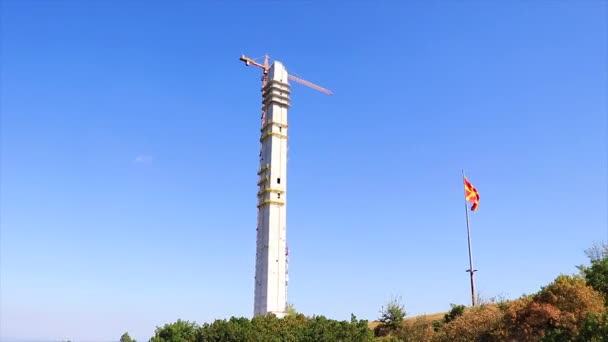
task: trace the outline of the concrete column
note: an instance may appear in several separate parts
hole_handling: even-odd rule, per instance
[[[280,62],[274,62],[268,73],[268,81],[263,90],[263,106],[265,110],[265,120],[262,125],[261,133],[262,153],[262,162],[260,166],[258,182],[258,220],[256,248],[256,267],[254,305],[254,316],[273,313],[282,318],[286,314],[287,292],[286,218],[287,152],[287,113],[290,106],[290,88],[287,71]]]

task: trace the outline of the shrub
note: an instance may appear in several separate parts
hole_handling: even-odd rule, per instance
[[[465,307],[466,306],[462,305],[450,304],[451,308],[449,312],[445,314],[443,323],[448,323],[464,313]]]
[[[420,316],[413,319],[404,321],[400,328],[396,331],[395,336],[399,338],[401,341],[410,342],[432,342],[435,335],[434,322],[430,320],[424,316]]]
[[[544,339],[550,341],[572,340],[578,333],[586,317],[590,314],[602,314],[604,310],[604,299],[602,295],[587,285],[581,277],[560,275],[550,284],[544,287],[535,295],[523,297],[509,304],[505,311],[504,322],[510,337],[520,341],[536,341]]]
[[[504,341],[504,336],[502,324],[502,313],[496,306],[481,306],[468,309],[448,323],[443,325],[437,332],[436,340],[441,342],[446,341],[454,342],[465,341]]]

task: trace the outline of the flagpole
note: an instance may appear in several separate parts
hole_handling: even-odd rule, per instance
[[[472,306],[476,306],[476,296],[475,291],[474,272],[476,271],[473,267],[473,263],[471,243],[470,228],[469,222],[468,207],[466,197],[466,189],[465,194],[464,205],[467,229],[468,247],[469,260],[470,266],[469,270],[466,271],[470,273],[471,298],[472,302]],[[465,178],[464,170],[462,170],[463,182]]]

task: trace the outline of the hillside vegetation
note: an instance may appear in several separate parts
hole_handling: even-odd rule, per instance
[[[508,301],[490,300],[473,307],[452,304],[450,309],[445,313],[407,318],[404,304],[397,299],[392,299],[382,307],[380,317],[372,322],[358,319],[352,314],[350,321],[339,321],[320,316],[306,316],[292,310],[288,316],[280,319],[272,315],[250,319],[234,317],[200,325],[193,322],[180,320],[157,328],[150,342],[220,342],[253,341],[268,342],[307,341],[311,342],[332,341],[414,341],[418,342],[499,341],[517,341],[522,342],[543,341],[608,342],[608,315],[607,311],[608,289],[608,244],[600,244],[586,251],[589,261],[588,265],[578,266],[579,274],[559,275],[551,283],[541,287],[538,292]],[[121,338],[121,342],[133,342],[126,332]]]

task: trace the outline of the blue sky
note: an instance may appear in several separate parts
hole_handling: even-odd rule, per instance
[[[452,303],[469,304],[468,263],[461,168],[481,193],[480,211],[470,214],[478,289],[484,297],[500,295],[510,298],[536,291],[561,273],[576,273],[575,265],[587,262],[583,249],[608,237],[607,204],[608,7],[603,1],[474,2],[296,2],[285,4],[273,1],[195,3],[94,1],[3,1],[1,7],[1,163],[0,220],[1,340],[19,339],[100,341],[117,340],[124,331],[141,340],[148,340],[156,327],[181,318],[201,323],[231,316],[252,316],[260,97],[259,70],[245,67],[238,59],[242,53],[255,57],[267,53],[284,63],[290,72],[335,91],[333,97],[293,84],[290,124],[288,187],[289,300],[301,312],[348,320],[351,313],[371,321],[391,295],[400,295],[410,315],[443,311]]]

